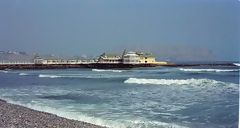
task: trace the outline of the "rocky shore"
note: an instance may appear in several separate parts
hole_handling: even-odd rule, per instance
[[[73,120],[68,119],[60,117],[56,115],[44,112],[42,112],[34,110],[21,106],[8,103],[5,101],[0,99],[0,128],[103,128],[103,127],[91,124],[84,122]]]

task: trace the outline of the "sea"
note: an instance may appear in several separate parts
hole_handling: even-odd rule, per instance
[[[182,67],[166,67],[144,68],[137,68],[125,70],[107,69],[63,69],[41,70],[5,70],[0,71],[0,99],[4,99],[10,103],[21,105],[36,110],[52,113],[62,117],[86,122],[111,128],[237,128],[239,121],[239,64],[235,66],[214,66]]]

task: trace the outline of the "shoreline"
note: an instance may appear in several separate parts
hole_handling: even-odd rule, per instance
[[[19,128],[23,127],[30,128],[50,128],[54,127],[61,128],[105,128],[107,127],[98,126],[94,124],[86,123],[86,122],[69,119],[62,117],[49,113],[35,110],[22,106],[10,103],[4,100],[0,99],[0,128],[9,128],[7,127],[15,128]]]

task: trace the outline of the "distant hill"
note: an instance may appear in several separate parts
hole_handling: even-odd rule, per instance
[[[49,55],[47,54],[29,54],[25,52],[8,51],[0,51],[0,63],[3,62],[33,62],[33,60],[36,55],[42,57],[40,58],[49,59],[90,59],[86,56],[78,56],[68,57],[58,56],[50,54]],[[91,58],[93,58],[92,56]]]
[[[2,61],[7,62],[32,62],[33,60],[34,55],[28,54],[24,52],[8,51],[0,51],[0,62],[4,62]]]

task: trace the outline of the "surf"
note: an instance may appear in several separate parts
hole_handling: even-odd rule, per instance
[[[25,76],[30,74],[24,73],[19,73],[20,76]]]
[[[39,74],[39,76],[37,77],[42,78],[60,78],[62,76],[52,75]]]
[[[92,71],[97,72],[118,72],[119,73],[124,71],[122,70],[117,70],[105,69],[107,70],[103,69],[92,69]]]
[[[224,82],[211,79],[193,79],[195,78],[187,79],[155,79],[137,78],[129,78],[123,82],[126,84],[130,84],[147,85],[159,85],[176,86],[181,86],[185,85],[195,87],[205,88],[212,87],[218,87],[218,86],[222,88],[228,89],[236,91],[238,91],[238,86],[237,84]]]
[[[77,78],[81,79],[81,78],[85,79],[83,78],[90,79],[106,79],[121,78],[125,78],[131,76],[129,75],[119,75],[115,74],[117,75],[105,74],[39,74],[38,77],[41,78],[50,78],[54,79],[59,78]]]
[[[238,69],[193,69],[181,68],[178,70],[188,72],[237,72],[240,70]]]
[[[4,70],[0,70],[0,72],[4,73],[8,73],[8,71]]]
[[[194,78],[190,79],[154,79],[138,78],[130,78],[126,80],[125,79],[124,83],[133,84],[146,84],[161,85],[181,85],[194,84],[209,83],[216,83],[218,82],[214,80],[204,79],[192,79]]]
[[[240,66],[240,63],[232,63],[236,66]]]
[[[5,98],[0,96],[0,98],[5,100],[9,103],[19,105],[35,110],[43,112],[47,112],[52,114],[56,114],[56,115],[64,118],[71,119],[75,120],[82,121],[93,124],[105,127],[112,128],[132,128],[147,127],[145,128],[152,127],[166,127],[183,128],[187,128],[186,126],[182,126],[177,124],[171,123],[162,122],[158,121],[153,121],[141,118],[127,119],[115,119],[117,120],[106,119],[105,117],[97,116],[93,116],[80,112],[75,112],[70,110],[73,109],[73,106],[67,106],[56,109],[57,106],[51,106],[43,104],[38,101],[33,101],[30,103],[21,103],[23,102],[13,100],[9,98]]]

